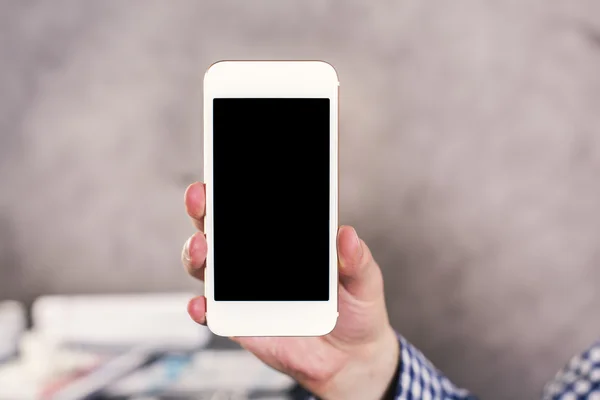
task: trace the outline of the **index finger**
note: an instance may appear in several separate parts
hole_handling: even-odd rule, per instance
[[[195,226],[202,232],[204,227],[205,207],[206,205],[205,185],[199,181],[190,185],[186,190],[184,197],[185,206],[187,212]]]

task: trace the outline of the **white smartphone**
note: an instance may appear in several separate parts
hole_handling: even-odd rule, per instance
[[[338,314],[338,278],[336,245],[338,224],[338,75],[330,64],[319,61],[223,61],[213,64],[207,71],[204,80],[204,179],[206,186],[206,207],[205,230],[208,246],[205,280],[205,294],[207,301],[207,323],[210,330],[220,336],[322,336],[334,329]]]

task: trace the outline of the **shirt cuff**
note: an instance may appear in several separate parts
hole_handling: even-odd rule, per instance
[[[456,386],[427,359],[419,350],[409,343],[406,339],[399,335],[401,350],[400,371],[396,398],[399,400],[418,399],[455,400],[475,400],[476,398],[467,391]]]

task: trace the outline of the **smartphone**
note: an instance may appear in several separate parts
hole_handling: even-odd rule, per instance
[[[204,76],[204,179],[206,187],[206,206],[205,229],[208,247],[205,275],[205,293],[207,304],[207,323],[210,330],[220,336],[322,336],[334,329],[338,314],[338,279],[336,242],[338,225],[338,99],[339,83],[336,71],[330,64],[320,61],[222,61],[212,65]]]

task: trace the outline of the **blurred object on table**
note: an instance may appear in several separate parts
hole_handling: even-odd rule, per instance
[[[177,293],[175,294],[156,294],[73,296],[50,296],[39,298],[33,305],[32,313],[35,330],[47,338],[65,344],[72,345],[115,348],[128,348],[134,346],[147,345],[189,349],[192,346],[205,346],[210,338],[209,330],[193,322],[187,314],[187,303],[195,295],[190,293]]]
[[[9,358],[0,367],[0,400],[106,400],[141,399],[172,400],[263,399],[278,400],[293,399],[294,380],[266,366],[252,355],[240,349],[219,349],[219,341],[214,341],[216,348],[211,347],[214,337],[207,328],[196,324],[187,316],[186,305],[193,294],[189,293],[163,294],[52,296],[37,298],[32,307],[32,329],[26,332],[26,308],[15,302],[0,303],[0,347]]]
[[[27,322],[26,315],[26,310],[24,305],[15,301],[4,301],[0,303],[0,364],[16,355],[21,337],[25,331]]]
[[[140,393],[150,395],[154,393],[160,393],[160,398],[185,399],[197,399],[200,395],[224,396],[219,398],[252,399],[287,399],[291,398],[289,394],[295,382],[290,378],[268,367],[251,354],[241,350],[209,350],[198,352],[188,357],[177,355],[166,356],[146,368],[140,370],[117,383],[104,392],[107,398],[114,399],[130,398]]]

